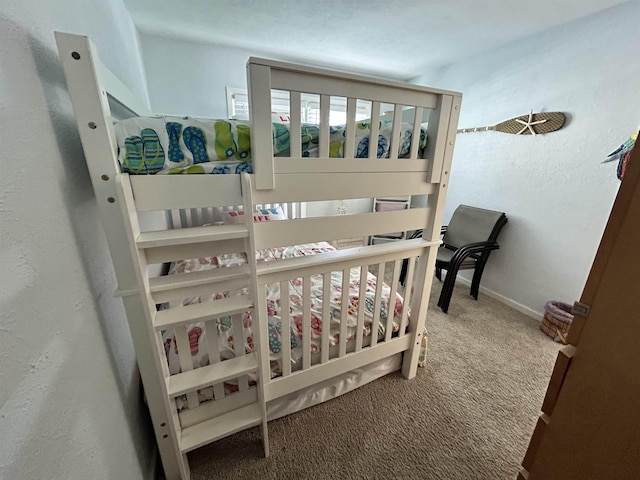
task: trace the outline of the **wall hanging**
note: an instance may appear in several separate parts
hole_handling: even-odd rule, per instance
[[[464,133],[484,131],[496,131],[518,135],[532,135],[549,133],[558,130],[563,127],[565,120],[565,115],[561,112],[552,112],[534,113],[531,111],[528,115],[524,115],[507,120],[493,126],[457,129],[457,133]]]
[[[636,131],[619,147],[614,151],[608,155],[606,159],[601,163],[607,163],[615,161],[618,161],[617,170],[617,177],[620,181],[623,179],[626,169],[629,160],[640,131]]]

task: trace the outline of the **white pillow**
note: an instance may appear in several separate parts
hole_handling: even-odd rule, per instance
[[[253,222],[259,222],[275,220],[285,220],[286,217],[281,207],[279,206],[274,208],[257,210],[253,212]],[[244,223],[244,211],[230,211],[228,212],[222,212],[222,216],[224,223],[228,225],[233,224],[239,224]]]

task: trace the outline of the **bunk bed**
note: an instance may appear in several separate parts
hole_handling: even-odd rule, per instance
[[[116,136],[113,110],[123,111],[142,123],[153,114],[102,63],[88,37],[56,32],[56,38],[93,187],[95,192],[128,321],[166,478],[190,478],[187,452],[246,428],[261,426],[265,457],[269,455],[268,420],[313,405],[400,368],[405,379],[415,377],[424,329],[461,98],[458,93],[251,57],[247,64],[251,120],[241,132],[250,142],[250,162],[238,170],[224,169],[204,175],[163,175],[163,166],[156,175],[141,175],[136,142],[124,144],[130,136]],[[395,211],[313,217],[305,216],[304,203],[394,196],[427,195],[427,207]],[[362,149],[362,136],[355,121],[356,101],[370,101],[371,119],[366,127],[368,139],[381,137],[380,111],[392,104],[388,151],[382,156],[376,148]],[[291,116],[286,150],[274,149],[271,90],[289,91]],[[320,96],[317,152],[306,157],[300,110],[301,93]],[[422,238],[341,250],[331,247],[326,240],[420,229],[424,231]],[[330,96],[347,97],[347,120],[339,149],[334,148],[329,120]],[[265,222],[248,213],[261,208],[278,209],[279,219]],[[398,280],[403,260],[410,264],[404,296],[398,294]],[[131,155],[125,169],[122,153],[128,146]],[[419,142],[424,127],[427,139],[426,147]],[[234,218],[219,225],[220,215]],[[406,120],[411,124],[409,135],[404,134]]]

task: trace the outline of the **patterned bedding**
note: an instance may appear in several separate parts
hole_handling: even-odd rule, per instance
[[[322,328],[328,324],[330,348],[338,344],[342,305],[342,272],[333,272],[331,279],[331,313],[329,319],[322,319],[322,275],[311,276],[311,348],[312,354],[320,351]],[[267,286],[267,304],[271,377],[279,376],[282,371],[282,334],[279,285]],[[298,279],[290,282],[291,340],[291,360],[292,370],[299,368],[302,354],[302,282]],[[246,258],[241,253],[195,259],[178,262],[172,265],[170,274],[200,271],[213,268],[223,268],[246,263]],[[256,253],[258,262],[265,262],[326,252],[335,250],[329,243],[323,242],[264,250]],[[208,364],[205,327],[201,322],[187,327],[194,369]],[[357,314],[359,302],[360,270],[355,268],[350,271],[349,300],[347,322],[348,341],[355,339],[357,327]],[[233,330],[230,317],[216,319],[217,341],[222,360],[234,357],[234,345]],[[373,274],[368,273],[366,291],[364,336],[370,336],[372,327],[375,294],[377,279]],[[173,330],[163,331],[163,340],[171,374],[181,372]],[[384,337],[389,310],[390,287],[383,283],[380,322],[376,329],[379,338]],[[253,352],[253,335],[251,314],[246,313],[243,317],[243,324],[246,352]],[[401,323],[403,298],[397,293],[393,305],[393,331],[397,332]],[[204,389],[200,392],[201,400],[207,400],[211,393]],[[185,305],[199,302],[201,298],[194,298],[184,302]],[[230,292],[219,292],[214,298],[229,296]]]
[[[119,162],[123,171],[132,174],[195,174],[211,173],[215,174],[253,172],[251,160],[250,125],[247,121],[202,119],[186,117],[136,117],[115,123]],[[290,147],[290,131],[288,123],[275,122],[272,127],[274,155],[288,156]],[[318,157],[319,130],[317,125],[303,124],[301,128],[302,151],[303,157]],[[356,129],[354,154],[356,158],[368,158],[370,135],[370,123],[359,122]],[[330,127],[330,158],[344,158],[345,126]],[[392,126],[392,121],[380,121],[377,148],[377,158],[388,158]],[[408,155],[410,149],[413,126],[404,122],[401,127],[401,139],[398,153],[401,158]],[[421,128],[420,149],[426,145],[426,132]]]

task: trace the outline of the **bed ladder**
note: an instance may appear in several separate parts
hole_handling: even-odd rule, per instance
[[[248,428],[261,425],[265,457],[269,455],[266,410],[259,335],[254,334],[254,352],[223,361],[215,359],[207,366],[194,369],[185,326],[198,322],[211,322],[204,328],[209,328],[215,343],[215,319],[228,316],[236,325],[234,332],[242,332],[242,312],[252,312],[254,328],[262,321],[258,309],[254,307],[258,285],[253,222],[252,215],[245,215],[245,223],[240,225],[206,226],[146,232],[140,231],[134,194],[128,174],[119,174],[117,183],[130,243],[131,257],[137,272],[139,294],[143,300],[147,327],[155,346],[155,358],[165,395],[165,408],[176,451],[186,464],[186,453],[207,444]],[[227,246],[232,242],[247,255],[248,265],[190,273],[148,278],[148,264],[156,263],[150,250],[163,251],[163,255],[171,255],[171,249],[183,251],[191,245],[204,242],[210,243],[214,249],[217,242],[222,242]],[[186,394],[197,398],[197,389],[213,386],[217,400],[219,391],[224,397],[223,382],[244,377],[255,372],[257,379],[257,401],[182,429],[177,411],[176,397]],[[156,311],[156,304],[163,303],[171,295],[166,292],[177,291],[203,286],[215,291],[217,283],[222,292],[232,284],[234,289],[247,288],[250,293],[182,307],[182,299],[176,308]],[[161,332],[168,329],[174,329],[180,361],[182,372],[170,376]],[[247,172],[240,175],[243,195],[243,207],[245,212],[253,211],[251,179]]]

